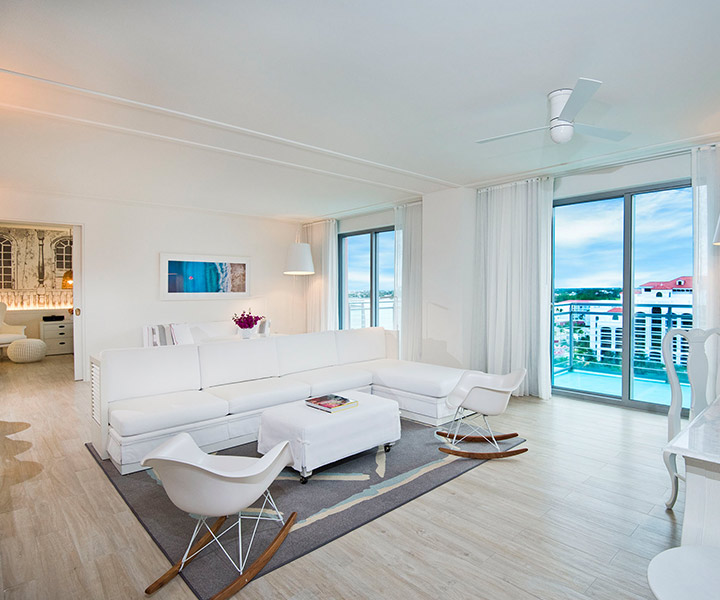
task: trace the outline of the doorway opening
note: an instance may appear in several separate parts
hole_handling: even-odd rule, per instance
[[[8,307],[3,321],[8,325],[24,328],[24,334],[27,338],[44,340],[47,356],[73,355],[74,380],[84,379],[83,342],[79,303],[81,292],[81,267],[82,229],[77,225],[48,223],[0,222],[0,301]]]

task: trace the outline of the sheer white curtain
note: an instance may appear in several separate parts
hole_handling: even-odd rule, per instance
[[[505,373],[524,367],[529,373],[516,394],[549,398],[551,393],[550,323],[551,319],[551,247],[553,180],[545,178],[525,181],[479,190],[478,197],[475,270],[474,275],[476,304],[473,317],[472,368],[491,373]]]
[[[694,252],[693,307],[694,327],[705,329],[720,326],[720,247],[712,245],[720,211],[720,156],[718,149],[714,146],[693,150]]]
[[[395,328],[400,331],[399,350],[400,358],[406,360],[419,360],[421,355],[422,331],[422,202],[408,204],[395,207],[395,308],[394,312]]]
[[[314,263],[315,275],[304,276],[306,284],[306,299],[307,315],[306,324],[308,333],[338,329],[338,229],[336,220],[332,219],[304,225],[302,229],[302,239],[310,245]]]
[[[713,146],[694,149],[692,153],[694,254],[693,301],[693,326],[702,329],[720,327],[720,246],[713,245],[714,236],[720,213],[720,156],[718,149]],[[709,369],[707,387],[708,398],[716,398],[716,390],[720,387],[717,357],[718,353],[717,342],[713,337],[707,346]]]

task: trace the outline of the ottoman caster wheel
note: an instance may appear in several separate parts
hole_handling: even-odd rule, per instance
[[[391,450],[394,444],[385,444],[384,446],[384,450],[387,454]]]
[[[308,482],[308,478],[304,476],[300,476],[300,483],[302,484],[306,484]]]

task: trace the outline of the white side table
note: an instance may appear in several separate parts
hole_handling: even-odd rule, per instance
[[[655,556],[649,564],[647,576],[650,589],[658,600],[716,600],[720,594],[720,547],[683,545],[679,547],[669,549]]]
[[[686,495],[681,544],[720,547],[720,401],[718,399],[702,412],[679,434],[668,443],[664,450],[684,457],[686,465]]]

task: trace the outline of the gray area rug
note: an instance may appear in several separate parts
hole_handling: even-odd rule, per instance
[[[437,450],[443,444],[434,435],[435,428],[402,419],[402,437],[388,454],[382,446],[316,470],[307,484],[300,484],[298,473],[289,468],[283,471],[269,489],[279,509],[286,518],[295,510],[298,514],[297,522],[279,550],[261,573],[265,574],[320,547],[485,462],[446,455]],[[102,461],[89,444],[90,451],[127,504],[169,560],[174,563],[182,557],[197,520],[172,505],[152,470],[121,476],[109,460]],[[217,546],[213,544],[182,570],[181,575],[200,600],[209,598],[234,580],[238,574]],[[279,530],[279,523],[261,520],[247,566],[264,550]],[[258,456],[253,442],[218,453],[229,455]],[[231,556],[237,557],[236,533],[230,531],[223,539]],[[463,450],[491,452],[490,444],[463,444]],[[243,545],[252,533],[253,522],[243,520]],[[525,440],[519,437],[500,443],[502,449],[510,449]],[[143,590],[152,581],[137,583]]]

